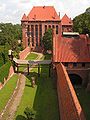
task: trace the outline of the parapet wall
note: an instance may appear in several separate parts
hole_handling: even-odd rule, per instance
[[[30,47],[25,48],[23,51],[22,50],[19,54],[20,59],[25,59],[30,52]]]
[[[59,120],[86,120],[84,114],[80,105],[77,97],[73,87],[71,83],[65,68],[60,62],[60,64],[56,65],[57,77],[57,86],[58,98],[59,102],[60,116],[61,119]]]

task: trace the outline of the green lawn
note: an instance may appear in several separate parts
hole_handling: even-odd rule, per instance
[[[38,56],[38,55],[34,53],[30,53],[26,58],[26,60],[35,60]]]
[[[89,92],[85,92],[87,91],[83,88],[77,88],[76,90],[77,96],[84,111],[86,118],[86,120],[90,120],[90,93]]]
[[[4,89],[0,90],[0,113],[2,111],[8,101],[12,94],[16,86],[18,78],[18,75],[16,74],[14,74],[3,88]]]
[[[23,94],[21,102],[16,113],[16,117],[15,120],[21,120],[19,119],[25,120],[24,114],[24,110],[28,105],[31,109],[32,108],[37,112],[36,119],[37,120],[59,120],[58,103],[57,97],[57,93],[55,83],[56,83],[53,78],[49,78],[48,75],[48,68],[45,67],[41,69],[41,74],[39,78],[37,75],[37,68],[34,68],[27,77],[26,81],[26,85],[24,90],[24,94]],[[31,77],[34,76],[35,76],[36,80],[36,84],[35,88],[32,88],[31,85]],[[46,59],[45,56],[44,58]]]
[[[38,55],[34,53],[30,53],[26,58],[26,60],[35,60],[38,56]],[[25,68],[26,68],[28,67],[24,65],[24,66],[19,68],[19,71],[22,72],[23,72]]]

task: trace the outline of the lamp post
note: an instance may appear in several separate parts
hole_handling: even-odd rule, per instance
[[[9,51],[8,49],[8,56],[11,61],[13,60],[13,56],[12,52],[14,52],[10,49]]]

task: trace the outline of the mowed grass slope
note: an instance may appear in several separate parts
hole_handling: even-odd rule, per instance
[[[15,88],[17,83],[18,77],[17,73],[16,75],[15,73],[6,84],[0,91],[0,112],[3,110],[9,99],[14,91]]]

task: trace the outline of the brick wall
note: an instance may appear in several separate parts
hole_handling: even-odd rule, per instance
[[[57,65],[56,64],[57,78],[57,87],[58,97],[59,103],[60,113],[60,117],[61,119],[59,120],[85,120],[85,117],[81,107],[78,100],[72,85],[69,78],[65,68],[64,67],[61,63]]]
[[[12,65],[9,70],[9,74],[8,78],[9,78],[14,74],[14,70]]]
[[[23,51],[22,50],[19,54],[20,59],[25,59],[30,52],[30,47],[25,48]]]

